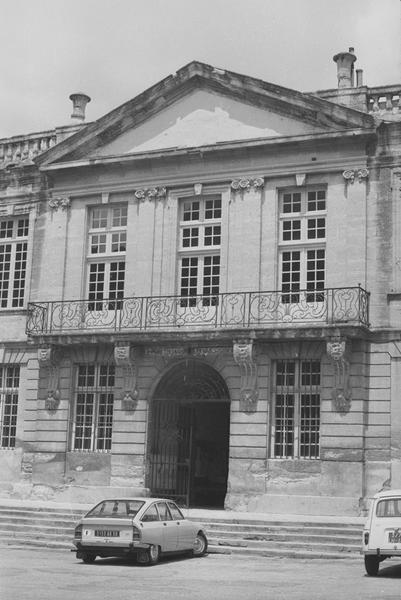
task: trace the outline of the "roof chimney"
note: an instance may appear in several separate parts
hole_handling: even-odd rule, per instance
[[[344,52],[336,54],[333,59],[337,64],[337,68],[338,88],[345,88],[354,86],[354,62],[356,61],[356,57],[354,53],[354,48],[350,47],[348,52]]]
[[[71,118],[76,119],[83,121],[85,120],[85,112],[87,103],[92,99],[84,93],[73,93],[69,97],[73,104],[73,113],[71,114]]]

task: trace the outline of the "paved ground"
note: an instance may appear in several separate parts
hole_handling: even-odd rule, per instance
[[[401,600],[401,561],[392,560],[382,563],[378,578],[365,576],[363,560],[297,560],[281,558],[246,558],[233,555],[209,555],[199,559],[179,558],[164,560],[154,567],[145,567],[114,559],[97,560],[93,565],[87,565],[75,559],[75,554],[59,550],[33,549],[0,546],[0,598],[8,600],[137,600],[279,600]]]

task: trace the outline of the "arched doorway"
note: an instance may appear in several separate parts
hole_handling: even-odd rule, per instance
[[[147,484],[154,496],[167,496],[186,506],[223,507],[227,486],[229,438],[230,404],[227,386],[218,372],[209,365],[194,359],[188,359],[172,367],[163,377],[156,388],[151,405],[148,452],[149,476]]]

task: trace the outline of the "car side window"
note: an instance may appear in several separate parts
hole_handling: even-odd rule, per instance
[[[152,504],[147,510],[144,514],[141,519],[142,522],[150,522],[159,521],[159,515],[155,504]]]
[[[159,503],[158,504],[158,509],[160,514],[160,518],[162,521],[173,520],[166,502],[161,502]]]
[[[168,502],[168,506],[170,510],[172,517],[175,520],[184,520],[184,517],[179,509],[174,503],[170,502]]]

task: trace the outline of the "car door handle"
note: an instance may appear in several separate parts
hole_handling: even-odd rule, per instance
[[[165,526],[167,526],[167,523],[165,522],[162,524]]]
[[[177,522],[177,525],[180,525],[180,522]]]

